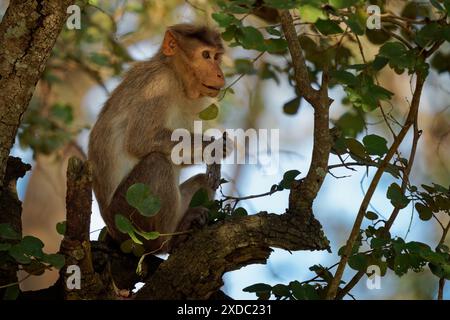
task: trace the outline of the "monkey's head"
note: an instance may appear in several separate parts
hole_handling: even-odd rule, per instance
[[[224,50],[220,35],[218,32],[205,26],[197,26],[189,24],[180,24],[167,28],[161,49],[162,54],[168,58],[172,63],[179,77],[183,82],[188,98],[199,98],[204,96],[215,97],[219,94],[220,89],[224,87],[225,83],[224,76],[220,66],[221,60]]]

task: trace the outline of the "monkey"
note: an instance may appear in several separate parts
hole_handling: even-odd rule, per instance
[[[185,164],[175,165],[171,160],[171,151],[177,142],[171,140],[172,131],[182,127],[192,133],[194,120],[199,120],[198,113],[209,105],[225,85],[224,75],[220,66],[224,50],[220,34],[212,28],[190,24],[178,24],[167,28],[160,49],[150,60],[139,62],[129,69],[118,87],[113,91],[103,107],[90,133],[88,152],[88,159],[93,165],[93,189],[99,205],[100,211],[110,237],[119,243],[127,239],[127,235],[122,233],[116,228],[114,218],[117,213],[127,217],[140,229],[146,231],[157,231],[164,234],[190,230],[193,226],[206,224],[207,212],[205,208],[188,208],[192,197],[200,188],[204,188],[212,200],[215,191],[208,184],[206,173],[195,175],[180,185],[178,181],[180,170]],[[161,205],[159,212],[151,217],[145,217],[136,212],[126,201],[125,194],[129,187],[137,182],[148,185],[153,195],[159,198]],[[176,237],[169,239],[162,237],[155,240],[144,241],[145,249],[161,252],[167,252],[177,245]],[[202,142],[202,149],[212,142]]]

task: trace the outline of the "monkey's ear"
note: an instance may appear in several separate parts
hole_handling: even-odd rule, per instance
[[[177,47],[177,43],[175,37],[172,33],[171,31],[167,30],[165,34],[164,39],[162,45],[162,50],[164,55],[169,56],[173,56],[175,53]]]

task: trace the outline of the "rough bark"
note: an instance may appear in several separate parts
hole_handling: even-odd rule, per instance
[[[16,190],[16,180],[24,176],[27,171],[31,169],[31,166],[23,163],[19,158],[9,157],[7,164],[6,173],[5,172],[3,187],[0,187],[0,223],[8,223],[17,233],[21,234],[22,230],[21,225],[21,202],[18,198]],[[3,261],[0,265],[0,286],[1,286],[17,282],[17,264],[10,260],[1,260]],[[0,298],[3,297],[5,289],[0,289]],[[11,240],[12,243],[18,240]]]
[[[209,299],[223,284],[222,277],[225,272],[235,270],[252,263],[265,263],[274,247],[292,251],[299,250],[323,250],[329,248],[329,244],[323,233],[319,222],[311,217],[310,223],[305,223],[300,215],[287,213],[282,215],[262,213],[255,215],[230,219],[201,230],[174,252],[166,261],[161,264],[155,274],[149,278],[146,284],[137,294],[136,299]]]
[[[11,0],[8,8],[0,25],[0,137],[0,186],[2,183],[5,172],[7,159],[23,115],[32,96],[35,86],[46,66],[46,62],[50,55],[55,42],[64,24],[67,14],[67,7],[75,1],[71,0]]]
[[[66,257],[66,263],[65,267],[61,269],[60,278],[63,284],[65,295],[65,299],[95,299],[103,297],[110,291],[108,282],[104,283],[99,274],[95,272],[92,259],[90,240],[89,234],[92,199],[92,168],[89,162],[84,162],[73,156],[69,161],[67,173],[67,193],[66,198],[67,220],[67,228],[61,246],[60,250]],[[80,268],[81,274],[81,289],[72,290],[65,285],[71,274],[66,272],[69,265],[76,265]]]

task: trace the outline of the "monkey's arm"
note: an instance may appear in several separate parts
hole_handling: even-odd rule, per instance
[[[134,109],[130,110],[129,118],[125,132],[125,148],[130,154],[140,159],[152,152],[158,152],[169,156],[174,144],[171,140],[171,131],[165,127],[168,111],[162,97],[156,97],[148,101],[144,101],[138,104]]]

